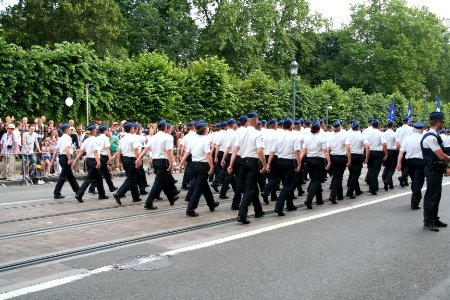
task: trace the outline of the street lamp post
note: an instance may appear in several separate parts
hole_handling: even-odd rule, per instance
[[[295,120],[296,109],[295,107],[296,95],[296,91],[295,78],[297,74],[298,70],[298,64],[295,60],[295,59],[291,62],[290,67],[290,71],[292,79],[293,92],[292,97],[292,119]]]
[[[332,106],[327,106],[325,107],[326,109],[326,125],[328,125],[328,110],[332,110]]]
[[[94,89],[94,85],[92,84],[87,84],[85,85],[86,89],[85,91],[86,95],[86,112],[87,116],[86,123],[86,127],[90,126],[89,125],[89,91],[93,91]]]
[[[423,90],[424,104],[423,118],[424,122],[427,118],[427,114],[426,99],[428,94],[428,90],[426,89]]]

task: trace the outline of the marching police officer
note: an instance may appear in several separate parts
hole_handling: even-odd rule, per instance
[[[266,169],[269,174],[271,171],[271,164],[276,153],[277,155],[277,169],[273,172],[277,172],[282,181],[283,187],[278,197],[274,210],[280,217],[285,215],[283,211],[285,203],[288,211],[296,210],[297,208],[293,203],[293,185],[295,174],[295,172],[300,172],[301,167],[300,160],[300,143],[298,138],[292,131],[292,119],[286,118],[283,122],[283,126],[284,132],[278,134],[274,142],[273,142]],[[295,160],[297,163],[297,168],[295,168]]]
[[[343,200],[343,186],[342,188],[343,175],[345,171],[345,168],[351,165],[351,157],[350,144],[347,133],[341,130],[342,128],[342,124],[340,120],[336,120],[333,125],[335,133],[329,136],[327,148],[330,154],[331,164],[331,171],[333,175],[330,186],[331,191],[329,199],[332,204],[337,204],[336,199]]]
[[[397,157],[398,157],[396,141],[396,134],[393,130],[393,122],[389,121],[387,124],[387,130],[383,134],[386,144],[388,155],[387,159],[385,162],[385,167],[382,175],[382,179],[384,184],[384,190],[387,191],[394,188],[393,184],[393,180],[392,178],[394,174],[397,163]]]
[[[119,145],[119,149],[117,153],[118,161],[118,166],[123,165],[126,175],[126,179],[113,196],[118,204],[121,205],[122,204],[120,198],[124,196],[127,191],[130,190],[132,196],[133,202],[139,202],[143,200],[139,198],[138,181],[137,183],[138,169],[136,165],[136,158],[139,157],[140,153],[139,151],[140,143],[136,138],[134,134],[134,123],[128,122],[123,125],[123,128],[126,132],[124,136],[120,141]]]
[[[237,153],[233,167],[233,172],[237,179],[236,189],[233,197],[232,201],[231,210],[239,210],[242,196],[244,190],[245,184],[245,178],[242,172],[240,172],[241,168],[241,149]],[[242,115],[239,120],[240,127],[236,130],[236,134],[235,141],[233,145],[233,152],[234,150],[234,146],[236,142],[237,137],[241,132],[246,130],[247,124],[248,119],[246,115]],[[230,162],[231,164],[231,157]]]
[[[100,134],[97,139],[99,147],[101,166],[100,171],[104,178],[109,188],[110,192],[113,192],[117,190],[112,181],[111,175],[108,169],[108,164],[111,159],[110,145],[109,137],[105,134],[109,129],[106,125],[101,125],[98,129]]]
[[[181,149],[179,149],[180,155],[182,158],[184,154],[184,150],[188,147],[191,140],[196,134],[195,131],[195,122],[191,120],[188,124],[189,131],[184,137],[181,142]],[[186,165],[182,181],[181,189],[188,190],[189,190],[189,186],[192,176],[192,168],[191,164],[192,160],[191,156],[188,156]]]
[[[425,178],[424,168],[425,168],[422,152],[420,144],[421,143],[423,130],[426,125],[422,122],[417,122],[413,124],[413,134],[404,139],[401,145],[400,152],[398,157],[397,170],[399,171],[403,170],[403,164],[405,160],[408,165],[408,173],[411,179],[411,188],[412,192],[411,199],[411,209],[416,210],[421,209],[419,205],[422,198],[421,190],[423,186]]]
[[[247,126],[244,130],[239,131],[234,146],[233,152],[228,170],[230,174],[233,172],[233,167],[239,150],[241,155],[239,172],[244,180],[243,196],[240,207],[237,221],[247,225],[251,222],[247,219],[248,207],[251,201],[253,204],[256,218],[262,217],[265,213],[263,212],[261,204],[258,197],[258,188],[257,184],[258,176],[258,172],[265,173],[266,169],[266,160],[264,154],[264,144],[261,132],[256,130],[256,127],[258,123],[258,114],[255,112],[251,112],[247,114]],[[262,165],[262,169],[260,170],[258,162],[260,161]]]
[[[276,187],[280,179],[277,170],[277,155],[275,152],[272,158],[270,167],[272,171],[267,173],[267,183],[264,189],[261,193],[261,195],[265,204],[269,204],[268,198],[270,194],[273,201],[277,199],[276,191]],[[263,132],[264,152],[267,162],[274,142],[277,136],[276,132],[277,122],[277,118],[271,118],[268,122],[268,128]]]
[[[189,198],[189,203],[186,211],[186,215],[192,217],[196,217],[200,215],[194,210],[197,208],[201,195],[204,195],[208,206],[211,212],[220,204],[214,200],[210,187],[208,184],[208,176],[214,172],[214,167],[211,153],[210,142],[206,135],[207,124],[201,120],[195,125],[196,131],[195,136],[191,138],[190,142],[187,146],[179,167],[180,169],[190,155],[191,156],[192,172],[190,191],[192,190],[191,196]]]
[[[444,120],[444,114],[440,112],[434,112],[430,114],[430,130],[423,137],[421,143],[422,154],[425,162],[425,175],[427,182],[427,187],[424,199],[424,229],[435,232],[439,231],[438,227],[447,227],[447,225],[439,220],[438,213],[442,189],[442,181],[444,173],[450,176],[450,170],[448,166],[450,161],[450,157],[444,153],[444,150],[442,140],[438,133],[443,128]]]
[[[97,128],[95,124],[90,125],[86,129],[90,131],[90,136],[86,139],[84,139],[79,152],[73,162],[75,164],[84,152],[86,152],[86,159],[87,175],[83,183],[79,189],[75,197],[80,203],[84,202],[82,198],[85,192],[89,185],[95,182],[95,184],[98,190],[99,199],[106,199],[110,198],[106,196],[100,171],[101,165],[99,150],[98,137],[96,136],[97,132]]]
[[[72,190],[76,193],[78,192],[79,186],[77,181],[74,175],[71,167],[72,161],[71,157],[73,152],[72,139],[69,135],[70,125],[66,123],[66,124],[61,125],[60,129],[62,133],[62,135],[58,140],[57,146],[52,161],[54,161],[56,155],[59,154],[59,163],[61,167],[61,171],[54,190],[54,198],[59,199],[66,198],[61,195],[61,190],[66,180],[68,181],[71,186]]]
[[[396,139],[397,149],[400,149],[402,144],[404,143],[405,139],[413,133],[413,129],[409,126],[409,118],[410,117],[406,116],[403,119],[403,125],[399,128],[396,131]],[[401,175],[398,179],[401,187],[408,186],[408,166],[404,156],[401,166],[402,165]]]
[[[234,174],[229,174],[226,171],[229,166],[230,161],[231,157],[230,150],[232,151],[233,147],[236,137],[236,121],[231,117],[227,122],[228,127],[223,136],[221,140],[219,145],[220,145],[219,149],[224,149],[221,162],[220,160],[220,165],[224,170],[224,177],[222,185],[220,190],[219,197],[221,199],[228,199],[227,192],[229,188],[230,183],[234,192],[236,189],[236,179]]]
[[[382,133],[379,129],[379,120],[373,120],[372,125],[373,129],[368,131],[366,128],[365,134],[369,142],[370,150],[368,165],[368,173],[367,177],[369,186],[369,192],[373,195],[377,195],[378,187],[378,178],[381,168],[383,161],[386,161],[388,157],[385,138]]]

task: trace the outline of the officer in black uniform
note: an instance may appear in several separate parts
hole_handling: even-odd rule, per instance
[[[442,189],[442,184],[443,174],[450,175],[450,169],[449,167],[450,157],[444,153],[444,149],[442,140],[438,133],[443,128],[444,120],[444,114],[440,112],[434,112],[430,114],[430,130],[423,137],[421,143],[421,147],[425,165],[425,175],[427,182],[427,189],[424,198],[424,229],[435,232],[439,231],[439,227],[447,227],[447,225],[439,220],[438,213]]]

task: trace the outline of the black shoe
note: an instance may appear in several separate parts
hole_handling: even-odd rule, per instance
[[[144,190],[142,191],[140,191],[140,195],[148,195],[148,192]]]
[[[405,187],[409,186],[409,184],[407,180],[404,181],[404,185]]]
[[[389,185],[389,189],[394,189],[394,186],[393,185]]]
[[[78,199],[76,200],[80,203],[84,203],[83,199],[82,201],[82,196],[77,195],[76,194],[75,199]]]
[[[250,221],[245,217],[237,217],[237,222],[239,222],[245,225],[246,224],[250,224]]]
[[[143,200],[140,198],[136,198],[138,199],[133,199],[132,202],[140,202]]]
[[[54,195],[54,199],[63,199],[66,197],[60,194],[57,195]]]
[[[428,230],[434,232],[438,232],[439,230],[435,225],[429,224],[424,224],[423,228],[426,230]]]
[[[355,195],[358,196],[365,194],[365,192],[361,191],[357,192],[355,192]]]
[[[322,201],[317,201],[316,199],[316,205],[322,205],[325,203]]]
[[[308,210],[309,209],[313,209],[312,204],[306,202],[304,203]]]
[[[331,197],[330,196],[329,201],[333,204],[337,204],[336,199]]]
[[[154,198],[157,200],[162,200],[164,199],[160,196]]]
[[[301,190],[299,191],[298,192],[298,196],[301,196],[305,194],[305,191]]]
[[[295,206],[291,206],[293,207],[287,207],[286,210],[289,211],[293,211],[297,210],[297,207]]]
[[[100,200],[109,199],[109,197],[105,195],[104,196],[100,196],[98,199]]]
[[[419,210],[422,208],[418,205],[416,206],[411,206],[411,209],[414,210]]]
[[[261,197],[263,198],[263,202],[266,204],[270,204],[269,203],[268,195],[264,193],[261,193]]]
[[[179,195],[175,195],[177,196],[174,196],[172,201],[169,201],[170,205],[173,206],[175,202],[179,199]]]
[[[343,195],[342,197],[337,197],[337,201],[338,200],[340,201],[344,199]]]
[[[384,190],[387,191],[388,191],[389,187],[388,183],[386,182],[384,182]]]
[[[370,193],[373,195],[377,195],[377,192],[375,191],[369,190],[369,194]]]
[[[211,186],[215,192],[219,192],[218,186],[215,185],[211,185]]]
[[[406,186],[404,184],[403,178],[402,180],[402,177],[398,177],[399,183],[400,181],[400,186],[402,187]]]
[[[231,210],[238,210],[241,208],[238,206],[231,206]]]
[[[155,210],[158,208],[156,206],[152,205],[150,206],[144,206],[145,209],[150,210]]]
[[[219,199],[229,199],[229,197],[227,196],[219,196]]]
[[[121,198],[119,195],[115,194],[113,194],[113,196],[115,200],[118,205],[122,205],[120,198]]]
[[[187,185],[183,185],[182,184],[181,189],[185,190],[189,190],[189,186]]]
[[[262,211],[259,213],[255,213],[255,218],[260,218],[266,214],[264,213],[266,212]]]
[[[96,190],[88,190],[88,193],[95,194],[97,194]]]
[[[215,202],[213,207],[210,207],[210,212],[213,212],[214,211],[216,207],[218,207],[220,203],[217,201]]]
[[[113,192],[117,190],[119,188],[115,187],[112,187],[114,188],[110,189],[110,192]]]
[[[196,212],[194,211],[192,212],[186,213],[187,216],[193,217],[197,217],[200,215]]]
[[[440,220],[436,220],[438,221],[435,221],[434,226],[443,228],[447,227],[447,224],[440,221]]]
[[[177,190],[174,192],[174,196],[180,194],[181,190]]]
[[[278,216],[285,216],[285,213],[281,210],[283,209],[279,210],[281,209],[274,209],[274,212],[278,214]]]

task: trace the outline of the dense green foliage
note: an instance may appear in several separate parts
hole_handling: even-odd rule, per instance
[[[408,99],[412,102],[415,119],[422,119],[423,109],[422,90],[429,89],[427,112],[433,111],[438,93],[442,96],[443,111],[450,114],[450,81],[446,78],[450,72],[450,50],[448,25],[424,8],[409,8],[403,0],[371,1],[367,4],[353,7],[351,23],[340,30],[332,29],[328,20],[311,14],[306,0],[91,0],[22,0],[0,13],[0,114],[33,115],[44,113],[55,119],[72,117],[82,121],[85,117],[85,86],[92,82],[96,88],[89,94],[91,116],[101,116],[107,119],[133,119],[144,122],[164,117],[175,121],[201,117],[214,121],[256,110],[264,117],[291,115],[292,84],[288,68],[293,57],[299,62],[299,75],[296,79],[297,89],[297,116],[325,118],[327,106],[331,106],[329,120],[355,118],[361,120],[374,116],[384,121],[387,117],[391,98],[395,101],[398,121],[405,115]],[[74,105],[70,108],[63,105],[65,97],[74,98]]]

